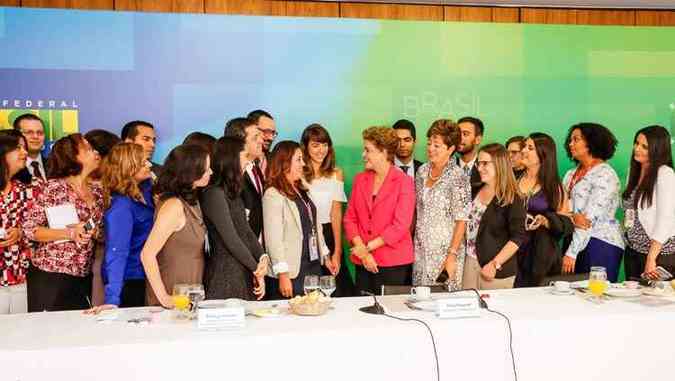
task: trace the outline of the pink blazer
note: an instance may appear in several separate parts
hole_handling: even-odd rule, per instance
[[[353,181],[352,190],[344,218],[344,227],[347,238],[351,242],[355,236],[360,236],[365,244],[380,235],[386,244],[374,251],[373,255],[378,265],[384,267],[396,266],[414,263],[413,244],[410,231],[415,205],[415,189],[413,179],[404,173],[398,168],[392,165],[374,201],[372,195],[375,174],[372,170],[358,173]],[[353,254],[350,259],[356,264],[361,265],[361,261]]]

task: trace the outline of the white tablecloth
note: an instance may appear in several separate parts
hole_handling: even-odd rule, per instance
[[[346,298],[335,300],[335,309],[320,317],[283,316],[276,318],[247,317],[246,328],[240,331],[200,332],[193,323],[169,323],[141,326],[118,322],[101,323],[78,312],[41,313],[0,317],[0,379],[10,381],[75,380],[342,380],[435,380],[433,351],[428,333],[422,325],[358,312],[358,308],[372,303],[372,298]],[[673,380],[672,364],[675,359],[675,306],[649,307],[618,299],[596,305],[577,296],[552,296],[543,288],[490,292],[490,307],[508,315],[512,320],[514,348],[519,381],[642,380]],[[503,319],[484,310],[480,318],[442,321],[429,312],[405,311],[396,315],[424,319],[431,327],[436,339],[442,380],[513,380],[506,325]],[[393,311],[399,309],[401,297],[385,297],[380,300]]]

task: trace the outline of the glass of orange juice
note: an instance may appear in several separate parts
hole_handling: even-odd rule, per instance
[[[598,267],[591,267],[589,278],[589,290],[593,296],[596,300],[600,300],[601,296],[604,294],[608,287],[607,278],[606,268],[597,266]]]
[[[178,320],[185,320],[189,318],[190,306],[190,300],[189,296],[190,286],[187,284],[176,284],[173,288],[173,292],[172,297],[174,305],[174,318]]]

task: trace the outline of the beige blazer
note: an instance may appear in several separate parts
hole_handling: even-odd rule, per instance
[[[291,279],[296,278],[299,272],[302,252],[302,227],[299,212],[294,201],[283,195],[275,188],[268,188],[262,197],[264,233],[266,248],[271,260],[271,268],[267,275],[277,278],[279,273],[288,272]],[[321,265],[330,252],[325,243],[321,225],[315,220],[318,236],[320,252]]]

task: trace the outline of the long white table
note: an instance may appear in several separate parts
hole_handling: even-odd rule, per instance
[[[435,380],[434,355],[429,335],[422,325],[358,312],[358,308],[372,303],[372,297],[335,299],[335,309],[320,317],[283,316],[276,318],[247,317],[246,328],[240,331],[200,332],[194,323],[167,323],[142,326],[119,322],[101,323],[78,312],[41,313],[0,317],[0,379],[10,381],[75,380],[341,380]],[[671,380],[675,352],[675,306],[648,307],[617,298],[598,305],[576,296],[553,296],[545,289],[521,289],[490,292],[490,307],[508,315],[512,322],[514,348],[519,381]],[[442,380],[514,380],[508,346],[506,323],[502,318],[483,310],[480,318],[441,321],[432,313],[417,311],[400,311],[397,316],[421,318],[430,325],[436,339]],[[401,297],[382,297],[381,302],[394,311],[401,302]]]

